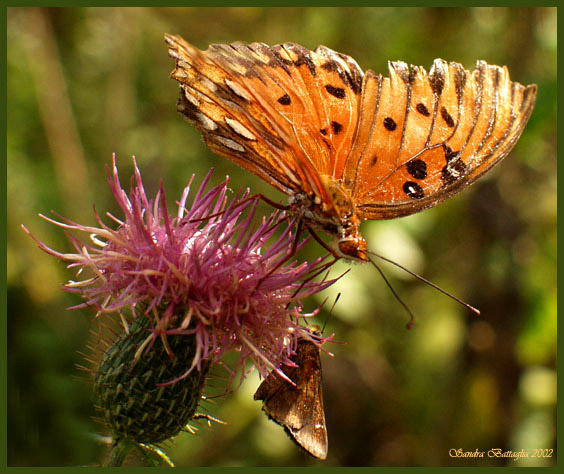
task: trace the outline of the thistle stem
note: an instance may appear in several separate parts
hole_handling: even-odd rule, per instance
[[[131,443],[120,441],[113,445],[110,455],[104,467],[121,467],[125,459],[131,450],[135,446]]]

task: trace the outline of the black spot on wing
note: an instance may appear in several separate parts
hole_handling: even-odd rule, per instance
[[[431,74],[429,76],[429,82],[431,87],[433,91],[436,95],[441,95],[445,82],[443,63],[436,60],[433,65]]]
[[[331,124],[332,129],[335,135],[339,134],[342,130],[343,126],[339,123],[335,121],[332,121]]]
[[[300,67],[300,66],[305,64],[312,76],[316,77],[316,68],[315,64],[311,58],[310,51],[302,46],[297,44],[292,43],[284,46],[296,53],[297,57],[294,63],[296,67]]]
[[[425,116],[430,116],[430,113],[426,106],[422,103],[418,103],[416,107],[417,112]]]
[[[287,94],[285,94],[279,98],[278,99],[277,101],[282,105],[284,105],[286,106],[291,104],[291,99],[289,95]]]
[[[363,79],[363,75],[362,71],[358,67],[358,65],[347,56],[338,52],[334,53],[347,64],[350,71],[350,74],[348,71],[344,71],[349,85],[355,94],[360,93],[362,86]]]
[[[409,174],[414,178],[420,180],[427,178],[427,166],[426,162],[420,159],[416,159],[407,163],[406,168]]]
[[[456,72],[454,77],[456,90],[458,101],[460,105],[462,104],[463,94],[467,78],[465,69],[459,64],[456,64]]]
[[[443,119],[447,125],[451,128],[455,127],[455,123],[452,117],[444,106],[442,106],[440,111]]]
[[[459,151],[455,152],[448,146],[444,144],[443,145],[443,150],[445,154],[445,158],[447,163],[448,163],[458,158],[460,153]]]
[[[340,99],[344,99],[346,95],[345,90],[342,88],[335,87],[331,85],[327,84],[329,85],[325,85],[325,89],[326,89],[328,93],[335,97]]]
[[[459,157],[457,159],[450,161],[442,168],[441,173],[441,179],[445,187],[453,184],[461,178],[463,177],[466,172],[467,168],[465,163]]]
[[[397,126],[395,121],[390,117],[386,117],[383,121],[384,127],[389,131],[393,131],[395,130]]]
[[[460,151],[454,151],[447,145],[443,144],[443,150],[445,154],[446,165],[441,170],[441,179],[443,182],[443,186],[450,186],[462,177],[463,177],[467,170],[467,166],[460,157]]]
[[[350,71],[344,70],[340,64],[335,60],[331,59],[321,65],[324,70],[338,74],[344,84],[352,89],[355,94],[359,94],[361,92],[363,77],[362,72],[358,70],[358,66],[355,64],[351,64],[350,58],[338,52],[331,51],[331,53],[336,55],[347,64]]]
[[[423,188],[419,184],[412,181],[406,181],[403,186],[403,190],[406,195],[415,200],[422,199],[425,195]]]
[[[269,61],[268,65],[272,67],[280,67],[291,77],[292,75],[289,67],[294,65],[293,61],[292,61],[287,58],[283,57],[281,53],[282,49],[282,45],[277,45],[268,49],[271,54],[271,58]]]

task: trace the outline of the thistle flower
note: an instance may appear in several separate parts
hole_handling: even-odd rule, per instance
[[[307,329],[299,324],[299,317],[312,316],[303,312],[301,299],[327,288],[334,280],[315,281],[311,279],[325,268],[322,257],[310,263],[288,259],[294,244],[293,224],[277,211],[257,225],[253,224],[258,198],[250,197],[248,190],[227,202],[228,179],[208,191],[204,190],[212,175],[210,171],[197,191],[190,209],[186,205],[193,176],[179,201],[176,216],[169,216],[162,184],[153,201],[147,197],[135,160],[135,175],[129,195],[121,188],[114,156],[112,170],[108,172],[108,180],[114,196],[124,214],[122,221],[108,214],[118,225],[115,230],[105,224],[95,210],[98,227],[81,225],[58,216],[60,221],[40,216],[65,229],[90,233],[90,243],[69,235],[77,253],[61,253],[45,245],[24,228],[45,252],[69,263],[68,268],[78,268],[80,280],[68,282],[63,289],[81,294],[85,302],[72,308],[94,307],[98,315],[119,313],[126,331],[106,355],[98,370],[97,381],[101,394],[102,405],[115,403],[116,393],[109,395],[100,388],[110,383],[106,373],[112,373],[111,383],[116,386],[132,380],[132,367],[158,346],[175,366],[173,372],[161,369],[160,380],[152,382],[157,389],[197,376],[189,391],[193,402],[185,417],[193,417],[209,364],[218,362],[226,352],[234,350],[240,353],[237,365],[242,377],[246,375],[245,362],[249,358],[263,377],[272,369],[285,378],[281,365],[292,365],[290,358],[296,349],[298,338],[312,339]],[[137,441],[156,443],[154,436],[140,437],[136,430]],[[113,429],[122,437],[132,437],[125,427]],[[132,424],[131,418],[118,418],[117,425]],[[135,319],[130,328],[127,322],[127,313]],[[286,226],[279,238],[274,236],[281,226]],[[176,428],[165,433],[168,438]]]

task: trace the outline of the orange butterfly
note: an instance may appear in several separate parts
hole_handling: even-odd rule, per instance
[[[366,242],[358,229],[363,219],[388,219],[412,214],[436,205],[468,186],[505,157],[511,151],[530,117],[536,98],[537,85],[524,86],[510,80],[508,69],[478,61],[473,71],[466,70],[458,63],[436,59],[428,73],[423,68],[400,62],[389,62],[389,79],[370,70],[364,73],[352,58],[322,46],[311,51],[297,44],[287,43],[270,47],[263,43],[212,45],[204,53],[177,36],[165,35],[170,55],[177,63],[170,76],[180,82],[181,92],[177,108],[202,134],[205,142],[214,151],[229,158],[290,196],[290,207],[309,228],[320,228],[336,237],[336,255],[358,261],[368,261]]]

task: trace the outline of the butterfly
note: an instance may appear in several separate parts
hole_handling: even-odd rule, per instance
[[[261,384],[254,395],[254,400],[263,400],[263,409],[270,419],[281,425],[293,440],[309,454],[322,460],[326,459],[328,448],[328,441],[322,395],[320,350],[314,342],[305,338],[298,338],[296,354],[290,358],[297,365],[293,367],[284,367],[283,372],[295,385],[290,383],[275,372],[271,372]],[[320,328],[313,325],[308,328],[313,335],[321,336]]]
[[[367,244],[360,231],[360,222],[369,219],[389,219],[409,215],[437,205],[471,184],[507,156],[520,136],[533,110],[537,91],[536,85],[525,86],[510,80],[508,69],[478,61],[471,72],[458,63],[435,59],[429,71],[400,61],[389,62],[389,78],[368,70],[364,73],[353,58],[319,45],[313,52],[293,42],[272,46],[261,43],[213,44],[203,52],[179,37],[165,34],[170,56],[177,62],[171,75],[181,86],[178,109],[201,133],[206,144],[214,151],[230,159],[290,196],[289,207],[309,229],[320,229],[332,235],[335,256],[363,262],[368,261]]]

